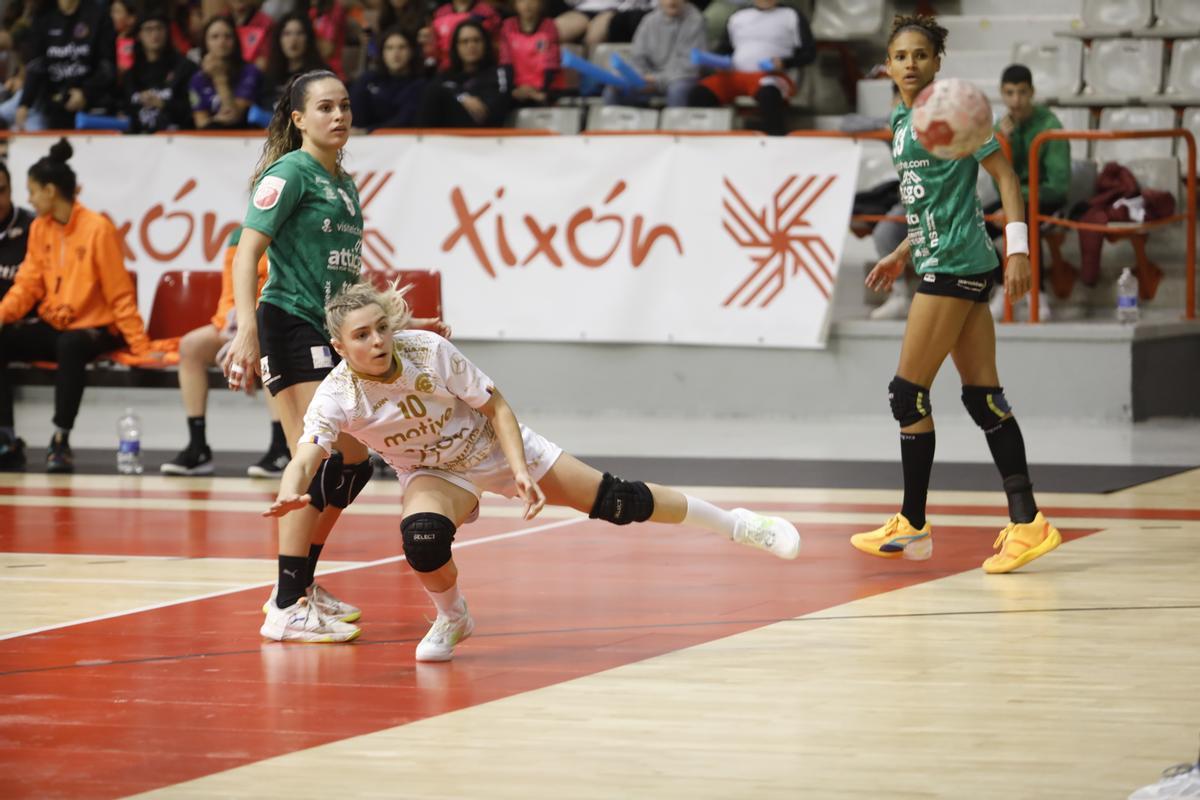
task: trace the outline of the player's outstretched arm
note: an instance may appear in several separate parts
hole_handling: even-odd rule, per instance
[[[497,389],[493,388],[490,400],[478,410],[491,421],[500,445],[512,471],[519,498],[525,503],[524,519],[532,519],[541,511],[545,504],[545,497],[541,489],[529,474],[519,425],[514,411]]]
[[[306,442],[299,445],[296,453],[287,466],[281,479],[280,486],[276,499],[269,509],[263,513],[263,517],[281,517],[294,510],[301,508],[310,503],[311,497],[306,491],[322,461],[328,457],[324,449],[316,444]]]

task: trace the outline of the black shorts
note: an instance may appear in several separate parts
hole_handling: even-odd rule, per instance
[[[267,302],[262,302],[257,309],[258,333],[261,358],[260,364],[263,385],[274,396],[287,387],[298,384],[321,381],[341,359],[332,348],[328,338],[308,321],[293,315]]]
[[[989,301],[994,284],[993,273],[987,272],[970,275],[956,275],[928,272],[918,276],[917,292],[937,296],[945,296],[985,303]]]

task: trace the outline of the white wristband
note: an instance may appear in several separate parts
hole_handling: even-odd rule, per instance
[[[1011,222],[1006,224],[1005,228],[1006,244],[1006,257],[1017,254],[1029,255],[1028,227],[1025,222]]]

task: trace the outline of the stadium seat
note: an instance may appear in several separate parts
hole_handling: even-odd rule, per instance
[[[1174,105],[1189,103],[1200,102],[1200,39],[1175,40],[1171,53],[1171,61],[1164,98]]]
[[[216,270],[180,271],[163,272],[157,285],[147,326],[147,333],[150,339],[165,339],[179,337],[194,329],[209,324],[217,308],[222,288],[222,273]]]
[[[1157,0],[1155,5],[1156,29],[1179,32],[1195,32],[1195,35],[1200,35],[1200,4],[1193,0]]]
[[[662,110],[659,122],[660,130],[679,131],[730,131],[733,127],[733,109],[728,107],[714,108],[670,107]]]
[[[978,86],[991,101],[996,102],[1000,100],[1000,77],[1005,67],[1011,63],[1011,50],[986,50],[974,51],[962,48],[952,48],[943,56],[941,69],[938,74],[938,78],[957,78],[967,80]]]
[[[860,39],[872,39],[882,34],[885,29],[885,0],[817,0],[815,7],[811,26],[814,37],[819,40],[830,41],[846,41]]]
[[[1039,14],[1034,17],[1005,9],[1005,16],[965,14],[960,16],[939,13],[938,22],[948,30],[947,46],[956,50],[980,50],[1004,48],[1019,42],[1039,43],[1039,35],[1031,35],[1031,30],[1040,31],[1042,37],[1049,36],[1049,32],[1069,27],[1077,17],[1065,13],[1055,4],[1045,3],[1046,15]]]
[[[1191,132],[1196,141],[1197,145],[1198,154],[1200,154],[1200,107],[1192,107],[1184,109],[1180,126],[1181,127]],[[1182,163],[1187,156],[1187,147],[1185,142],[1181,140],[1177,140],[1176,149],[1176,153]]]
[[[367,274],[373,284],[378,288],[383,289],[393,280],[398,281],[401,287],[412,286],[404,296],[414,317],[430,319],[444,319],[443,314],[440,273],[426,270],[399,270],[387,272],[373,271]]]
[[[1028,67],[1032,73],[1035,90],[1041,103],[1057,98],[1078,95],[1081,88],[1081,78],[1083,55],[1083,44],[1077,40],[1060,39],[1048,42],[1019,42],[1012,48],[1011,63],[1022,64]]]
[[[1111,131],[1125,131],[1170,129],[1175,127],[1175,113],[1173,109],[1160,107],[1105,108],[1101,115],[1099,129]],[[1133,159],[1160,158],[1169,157],[1173,151],[1173,140],[1169,138],[1155,138],[1157,139],[1103,140],[1095,142],[1094,156],[1101,165],[1111,160],[1126,164]]]
[[[624,106],[593,106],[588,113],[586,131],[651,131],[657,129],[659,111],[655,110]]]
[[[582,128],[583,110],[577,107],[552,107],[548,108],[523,108],[516,113],[514,127],[521,129],[548,129],[564,135],[573,135],[579,133]]]
[[[1091,113],[1090,109],[1077,107],[1072,108],[1062,107],[1053,107],[1049,109],[1056,115],[1062,124],[1064,130],[1081,130],[1085,131],[1090,129]],[[1071,159],[1087,159],[1090,143],[1086,140],[1070,140]]]
[[[1149,27],[1153,19],[1153,0],[1084,0],[1082,10],[1083,27],[1088,30],[1127,31]]]
[[[1134,99],[1151,98],[1160,92],[1163,75],[1163,41],[1159,39],[1115,39],[1094,42],[1085,57],[1084,70],[1087,87],[1085,95],[1075,99],[1061,98],[1059,103],[1074,104],[1081,99],[1085,104],[1124,105]]]

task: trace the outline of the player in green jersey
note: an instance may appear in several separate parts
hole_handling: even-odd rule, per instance
[[[910,116],[913,102],[939,71],[947,31],[930,16],[896,16],[888,43],[887,69],[902,97],[892,116],[894,162],[901,179],[900,194],[906,209],[908,236],[893,253],[883,258],[866,278],[868,287],[887,291],[911,261],[918,274],[918,288],[909,311],[897,374],[888,387],[891,409],[900,426],[904,488],[903,509],[880,528],[851,537],[856,549],[881,557],[927,558],[932,552],[932,529],[926,518],[926,502],[935,446],[929,389],[947,355],[951,356],[962,380],[962,401],[973,420],[983,429],[1008,498],[1010,524],[1002,529],[994,545],[999,551],[982,564],[987,573],[1007,573],[1056,548],[1062,537],[1037,508],[1028,471],[1023,438],[1000,385],[996,364],[994,323],[988,307],[995,258],[976,190],[979,165],[988,171],[998,186],[1007,223],[1004,289],[1014,303],[1028,292],[1030,284],[1027,229],[1019,180],[993,136],[971,157],[944,161],[933,156],[917,141]]]
[[[234,264],[234,287],[238,329],[222,365],[231,388],[252,391],[256,373],[276,400],[283,427],[293,454],[303,430],[303,416],[319,384],[338,362],[324,328],[324,305],[346,285],[360,280],[363,218],[354,182],[340,165],[353,120],[346,86],[330,71],[311,71],[294,77],[276,107],[253,183],[252,197]],[[341,511],[353,500],[372,473],[366,447],[345,435],[334,444],[340,458],[331,458],[308,488],[313,500],[308,507],[279,521],[278,583],[267,605],[263,636],[281,641],[336,642],[354,639],[360,631],[352,623],[362,612],[330,595],[314,581],[314,570],[322,548]],[[256,311],[256,265],[265,250],[272,265]]]

